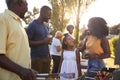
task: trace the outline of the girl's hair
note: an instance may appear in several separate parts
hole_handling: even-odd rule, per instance
[[[91,34],[94,36],[99,37],[97,38],[102,38],[107,36],[109,32],[109,28],[107,27],[107,23],[106,22],[103,18],[99,17],[94,17],[90,19],[89,18],[88,27],[88,28]]]
[[[67,48],[67,44],[66,46],[65,42],[68,36],[69,36],[71,35],[68,34],[64,35],[62,42],[62,48],[63,50]]]

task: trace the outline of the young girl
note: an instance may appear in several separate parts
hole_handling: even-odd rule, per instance
[[[77,49],[73,46],[75,45],[74,38],[69,34],[67,34],[63,39],[62,45],[63,53],[62,51],[61,64],[62,62],[61,67],[60,73],[75,73],[75,78],[73,79],[68,79],[70,80],[74,80],[78,78],[81,74],[80,65],[80,57],[78,49]],[[60,77],[60,80],[68,80],[66,78],[62,77]]]

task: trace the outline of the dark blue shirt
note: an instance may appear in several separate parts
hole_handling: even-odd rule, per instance
[[[35,41],[39,41],[45,39],[49,33],[49,31],[48,26],[44,25],[46,24],[40,23],[36,20],[33,21],[33,23],[32,21],[28,27],[27,32],[28,36],[29,36],[33,37],[29,40]],[[49,48],[47,44],[46,45],[42,45],[34,47],[31,47],[31,57],[34,58],[47,58],[49,54]]]

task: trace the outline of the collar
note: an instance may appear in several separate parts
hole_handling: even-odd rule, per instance
[[[6,9],[5,12],[6,13],[15,19],[21,22],[21,18],[13,12],[10,10]]]

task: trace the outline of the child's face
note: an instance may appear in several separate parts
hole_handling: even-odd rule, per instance
[[[68,30],[70,34],[72,34],[74,29],[73,27],[70,27]]]
[[[66,45],[69,46],[74,46],[75,40],[72,36],[68,36],[66,39]]]

